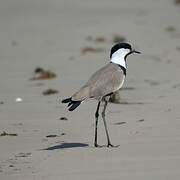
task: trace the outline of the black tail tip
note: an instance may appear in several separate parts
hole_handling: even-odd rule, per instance
[[[71,107],[67,110],[72,111],[78,107],[81,103],[81,101],[71,101],[73,102],[69,105],[67,105]]]
[[[71,98],[68,98],[61,101],[63,103],[67,103],[71,102]]]
[[[69,109],[67,110],[72,111],[78,107],[81,103],[81,101],[72,101],[72,98],[68,98],[61,101],[63,103],[68,103],[68,104]]]

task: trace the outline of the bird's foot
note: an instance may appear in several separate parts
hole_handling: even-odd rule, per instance
[[[95,142],[94,147],[102,148],[103,147],[112,147],[116,148],[120,146],[121,145],[113,145],[110,143],[107,144],[109,145],[99,145],[96,143]]]
[[[116,147],[114,148],[121,146],[119,145],[113,145],[110,143],[108,143],[107,147]]]
[[[101,146],[96,143],[95,142],[94,147],[97,147],[100,148],[104,146]]]

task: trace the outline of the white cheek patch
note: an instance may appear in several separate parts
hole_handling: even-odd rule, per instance
[[[112,54],[111,61],[112,62],[120,65],[124,67],[125,69],[126,67],[125,56],[131,51],[128,49],[122,48]]]
[[[121,50],[120,48],[120,53],[122,54],[126,54],[125,55],[129,53],[130,51],[131,50],[127,49],[122,48]]]

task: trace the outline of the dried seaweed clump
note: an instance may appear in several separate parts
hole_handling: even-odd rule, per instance
[[[59,93],[59,91],[54,89],[48,89],[44,91],[43,90],[43,95],[50,95]]]
[[[176,30],[177,29],[173,26],[168,26],[167,28],[166,26],[166,31],[171,32],[175,32]]]
[[[60,120],[67,121],[69,119],[66,117],[61,117]]]
[[[1,137],[4,136],[19,136],[15,133],[8,133],[4,131],[4,133],[3,131],[0,135]]]
[[[175,5],[180,5],[180,0],[174,0]]]
[[[37,67],[34,71],[34,77],[30,79],[33,80],[41,80],[52,79],[56,77],[57,75],[53,72],[49,70],[44,70],[43,68],[39,67]]]
[[[126,38],[124,36],[120,35],[117,35],[117,34],[113,36],[112,42],[115,43],[121,43],[126,41]]]
[[[84,55],[88,53],[97,53],[102,52],[105,50],[102,48],[96,48],[88,46],[89,47],[86,47],[82,48],[81,53]]]
[[[96,43],[104,43],[106,40],[106,38],[102,36],[92,37],[93,36],[89,36],[85,39],[88,41],[94,41]]]

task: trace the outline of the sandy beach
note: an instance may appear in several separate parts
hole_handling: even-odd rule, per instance
[[[0,180],[77,180],[81,179],[92,180],[180,180],[180,22],[180,4],[172,0],[135,0],[118,0],[93,0],[89,1],[77,0],[54,0],[50,1],[44,0],[1,0],[0,5],[0,112]],[[76,111],[68,112],[65,106],[59,102],[64,98],[71,96],[98,69],[109,62],[109,52],[114,42],[115,36],[121,37],[143,53],[128,57],[128,67],[127,76],[124,87],[121,91],[121,104],[108,104],[107,115],[107,121],[112,144],[121,145],[117,148],[94,148],[93,144],[94,138],[94,114],[97,104],[96,100],[90,100],[82,104]],[[106,138],[102,120],[100,118],[98,132],[98,140],[101,145],[106,144]],[[38,73],[42,69],[51,74],[41,78]]]

